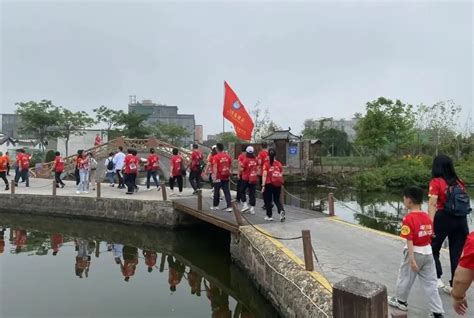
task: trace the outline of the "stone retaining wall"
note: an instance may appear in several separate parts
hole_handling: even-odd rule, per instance
[[[198,220],[186,214],[173,209],[172,202],[166,201],[117,199],[119,198],[102,198],[66,196],[55,196],[24,194],[0,194],[0,212],[13,212],[23,214],[33,214],[40,215],[70,217],[97,220],[105,220],[128,224],[147,225],[174,228],[198,223]]]
[[[277,309],[283,317],[332,317],[332,293],[324,287],[308,272],[293,260],[262,234],[249,227],[240,227],[241,235],[232,235],[230,250],[233,260],[247,271],[262,293]],[[277,271],[285,276],[287,279],[278,274]],[[296,284],[298,287],[288,281],[288,279]],[[315,303],[319,309],[314,305]]]

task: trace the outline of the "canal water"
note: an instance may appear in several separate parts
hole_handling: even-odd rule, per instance
[[[299,207],[326,212],[328,211],[327,200],[329,192],[333,192],[335,199],[335,208],[337,216],[346,221],[374,229],[394,234],[398,234],[400,229],[402,219],[406,214],[401,194],[387,193],[361,193],[350,191],[342,191],[338,189],[331,189],[314,186],[295,186],[287,186],[287,191],[285,198],[286,204],[293,205]],[[471,206],[474,207],[474,189],[467,189],[471,199]],[[469,219],[470,229],[474,230],[474,223]],[[427,205],[425,201],[424,207],[427,211]]]
[[[95,222],[7,214],[1,213],[0,219],[0,258],[0,317],[208,317],[237,318],[278,317],[277,313],[258,291],[246,275],[231,262],[229,251],[230,237],[228,233],[208,227],[191,230],[172,231]]]

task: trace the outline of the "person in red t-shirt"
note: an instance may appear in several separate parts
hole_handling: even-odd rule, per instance
[[[181,194],[183,190],[183,173],[185,176],[186,172],[186,171],[183,159],[181,155],[179,155],[179,151],[176,147],[172,151],[173,154],[170,161],[170,175],[169,182],[171,191],[171,195],[175,195],[174,188],[175,182],[177,182],[179,191],[179,194]]]
[[[261,145],[262,148],[258,154],[257,158],[259,167],[258,171],[259,181],[262,188],[264,186],[263,179],[263,167],[265,163],[269,161],[268,146],[269,145],[265,142],[264,141]]]
[[[138,172],[140,161],[136,155],[134,155],[135,150],[129,149],[128,148],[128,153],[125,157],[124,162],[124,169],[125,183],[127,186],[127,190],[126,194],[130,195],[139,189],[136,186],[136,179]]]
[[[94,140],[94,145],[95,147],[101,145],[102,141],[101,136],[100,138],[100,134],[96,134],[95,141]]]
[[[193,144],[193,150],[191,154],[191,157],[188,164],[190,171],[189,180],[192,187],[194,191],[193,194],[197,194],[201,188],[201,182],[202,166],[203,156],[202,151],[198,150],[198,146],[197,144]]]
[[[8,181],[6,177],[7,171],[7,158],[4,156],[3,155],[1,151],[0,153],[0,178],[2,178],[5,184],[5,191],[9,190],[9,185]]]
[[[55,154],[55,159],[52,168],[52,173],[53,171],[55,175],[56,187],[62,186],[60,187],[64,189],[65,185],[64,183],[61,179],[61,174],[63,173],[65,165],[64,159],[61,157],[60,152],[56,151]]]
[[[153,270],[153,268],[156,264],[157,258],[157,254],[155,251],[145,250],[143,251],[143,255],[145,259],[145,263],[148,267],[148,272],[152,272]]]
[[[456,270],[453,281],[452,297],[454,310],[460,315],[465,315],[467,311],[468,306],[466,296],[468,290],[474,280],[474,232],[469,234],[466,240],[461,258],[460,259],[459,264]]]
[[[433,236],[433,224],[427,213],[421,210],[423,198],[423,190],[417,187],[409,187],[404,190],[404,204],[409,212],[403,219],[400,236],[405,239],[407,244],[403,254],[402,262],[400,268],[397,281],[396,293],[395,297],[389,297],[388,301],[390,305],[404,311],[408,311],[408,306],[407,302],[410,291],[417,277],[418,277],[428,299],[428,305],[432,313],[432,317],[443,317],[444,309],[438,290],[436,272],[434,259],[432,256],[431,241]]]
[[[440,258],[440,251],[446,238],[448,238],[451,269],[451,278],[453,277],[461,255],[465,240],[469,232],[467,216],[462,217],[452,215],[444,211],[444,206],[446,202],[448,186],[458,185],[464,189],[464,183],[456,174],[452,160],[448,156],[440,155],[434,158],[432,169],[432,177],[429,187],[429,203],[428,208],[429,214],[434,223],[434,231],[436,234],[432,242],[433,256],[435,260],[438,280],[438,288],[442,288],[446,293],[451,294],[452,278],[448,287],[441,279],[443,273]]]
[[[232,158],[228,154],[224,152],[224,147],[222,143],[217,143],[217,154],[213,158],[213,174],[215,177],[214,188],[213,201],[213,205],[210,210],[217,210],[220,208],[218,207],[220,200],[220,189],[223,190],[226,202],[226,212],[232,212],[231,201],[231,197],[229,183],[231,172],[232,162]]]
[[[155,154],[155,150],[154,148],[150,148],[150,153],[147,159],[147,163],[145,167],[145,168],[147,172],[147,180],[146,182],[147,190],[151,190],[150,187],[150,181],[152,177],[154,182],[159,192],[160,189],[159,180],[159,175],[157,175],[157,172],[159,168],[159,157]]]
[[[283,166],[279,161],[275,159],[276,155],[276,151],[274,149],[270,149],[268,153],[270,159],[264,163],[263,168],[263,179],[262,177],[263,184],[262,191],[264,199],[264,204],[266,212],[265,220],[269,221],[273,221],[272,212],[273,207],[273,203],[275,203],[281,222],[284,222],[286,218],[284,209],[280,198],[282,189],[283,182]]]
[[[30,155],[26,153],[24,149],[19,149],[19,153],[17,155],[16,163],[18,170],[18,172],[15,177],[15,186],[18,186],[18,182],[20,178],[25,181],[26,188],[27,187],[29,187],[29,177]]]
[[[256,196],[256,186],[258,182],[258,162],[256,158],[255,159],[254,149],[251,145],[246,148],[246,154],[242,161],[239,164],[239,171],[241,183],[240,193],[240,200],[243,204],[242,211],[243,212],[250,209],[250,214],[255,214]],[[246,199],[246,192],[248,188],[250,208],[247,204]]]
[[[213,145],[209,154],[207,158],[207,162],[205,170],[209,177],[208,180],[211,186],[211,189],[214,189],[213,178],[212,174],[213,172],[213,158],[217,153],[217,149],[216,145]]]
[[[169,273],[168,282],[170,286],[170,291],[174,292],[181,281],[184,275],[185,269],[185,265],[180,262],[177,260],[175,260],[173,256],[169,255],[168,254],[167,261],[168,261]]]
[[[242,172],[240,168],[243,162],[246,157],[246,153],[247,145],[243,144],[241,146],[241,152],[238,157],[237,159],[238,161],[238,166],[239,168],[237,176],[238,177],[237,186],[237,191],[236,198],[237,202],[240,202],[241,200],[241,196],[243,184],[242,179]]]
[[[123,257],[124,261],[123,263],[120,261],[121,270],[124,277],[124,281],[128,282],[129,281],[131,277],[135,275],[136,268],[138,264],[138,250],[136,247],[128,246],[124,246],[123,249]]]

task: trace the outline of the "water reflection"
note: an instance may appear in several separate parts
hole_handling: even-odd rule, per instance
[[[154,303],[149,303],[145,309],[132,300],[142,298],[144,294],[159,298],[178,297],[178,303],[186,307],[193,307],[192,314],[185,316],[200,317],[233,317],[237,318],[264,317],[278,317],[277,313],[261,296],[241,271],[231,264],[227,250],[222,251],[221,247],[228,246],[228,238],[222,233],[214,233],[208,228],[195,232],[177,232],[134,229],[128,233],[123,231],[129,227],[108,225],[104,228],[98,224],[80,221],[75,225],[70,221],[58,221],[54,219],[28,218],[5,214],[0,214],[0,268],[15,275],[15,267],[26,261],[40,265],[31,268],[31,271],[38,271],[35,276],[36,281],[16,281],[5,275],[0,275],[0,291],[8,285],[10,294],[19,293],[24,288],[23,284],[31,284],[35,286],[46,286],[48,282],[42,279],[42,274],[49,275],[48,270],[58,277],[63,277],[64,288],[55,291],[69,300],[58,304],[54,297],[48,298],[49,304],[43,304],[36,301],[35,293],[24,295],[24,301],[31,305],[31,309],[43,306],[50,317],[65,316],[60,312],[68,307],[74,298],[78,296],[69,285],[74,283],[69,279],[73,276],[75,282],[81,281],[113,286],[108,291],[113,294],[122,294],[113,289],[118,286],[106,278],[110,276],[120,277],[122,283],[133,288],[127,292],[126,299],[117,298],[116,301],[135,317],[161,316],[180,317],[185,315],[177,308],[167,308],[166,304],[154,307]],[[25,308],[18,311],[10,301],[7,293],[1,292],[0,309],[0,316],[10,316],[14,313],[20,316],[35,316],[36,312]],[[80,292],[81,302],[88,302],[92,304],[103,296],[95,288],[89,288],[86,293]],[[166,281],[169,289],[157,289],[150,280]],[[116,313],[105,310],[103,317],[112,317]],[[122,240],[117,240],[120,232],[124,234]],[[10,253],[3,253],[6,245]],[[208,306],[207,315],[202,306]],[[74,275],[70,270],[74,263]],[[68,264],[69,269],[60,265]],[[71,317],[82,313],[75,312]],[[10,238],[5,243],[5,236]],[[52,264],[48,259],[55,260]]]
[[[320,188],[315,186],[294,186],[292,187],[287,187],[290,193],[297,193],[297,196],[286,195],[285,199],[286,203],[292,205],[312,210],[327,212],[327,199],[329,191],[333,193],[336,199],[335,205],[336,209],[336,214],[341,218],[349,222],[357,224],[374,229],[394,234],[399,233],[401,220],[406,213],[403,204],[401,194],[387,193],[360,193],[335,189]],[[468,189],[471,199],[471,205],[474,206],[474,189]],[[427,209],[426,202],[423,208]]]

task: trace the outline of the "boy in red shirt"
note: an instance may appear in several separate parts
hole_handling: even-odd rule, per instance
[[[52,167],[52,171],[55,174],[56,186],[57,187],[61,186],[61,188],[65,188],[65,185],[61,179],[61,174],[63,173],[65,164],[64,159],[60,156],[60,152],[56,152],[55,155],[55,159]]]
[[[401,265],[397,281],[396,293],[396,297],[389,297],[388,301],[390,305],[404,311],[408,310],[407,300],[412,286],[416,278],[418,277],[428,299],[428,303],[431,313],[431,317],[443,317],[444,309],[438,292],[437,283],[437,278],[434,259],[432,255],[431,242],[433,235],[433,224],[427,212],[421,210],[421,206],[423,199],[423,190],[417,187],[409,187],[404,190],[404,205],[408,209],[409,213],[404,217],[400,236],[406,240],[407,245],[404,251]]]
[[[155,150],[154,148],[150,148],[150,153],[147,159],[147,163],[145,167],[145,168],[147,172],[147,180],[146,184],[148,192],[150,189],[150,180],[152,177],[154,182],[159,192],[160,188],[159,181],[159,177],[157,174],[158,168],[159,170],[159,157],[155,154]]]
[[[199,149],[198,151],[198,146],[197,144],[193,144],[193,149],[189,163],[190,172],[189,179],[191,185],[194,191],[193,194],[197,194],[200,189],[201,189],[201,180],[202,168],[201,164],[203,160],[203,156],[201,151]]]
[[[222,143],[217,143],[216,147],[218,152],[213,158],[213,175],[215,176],[214,187],[213,205],[210,210],[217,210],[220,208],[218,207],[220,200],[220,190],[222,187],[226,201],[227,207],[226,212],[232,212],[231,201],[231,197],[229,184],[230,174],[231,174],[232,158],[228,154],[224,152],[224,147]]]
[[[18,174],[15,177],[15,186],[18,186],[18,182],[20,178],[25,181],[26,187],[29,187],[29,171],[30,159],[30,155],[26,153],[24,149],[19,149],[19,153],[18,153],[16,162],[18,170]]]
[[[462,255],[455,273],[453,281],[452,297],[454,310],[460,315],[465,315],[467,311],[468,306],[466,298],[466,293],[469,288],[474,280],[474,232],[472,232],[466,239]]]

